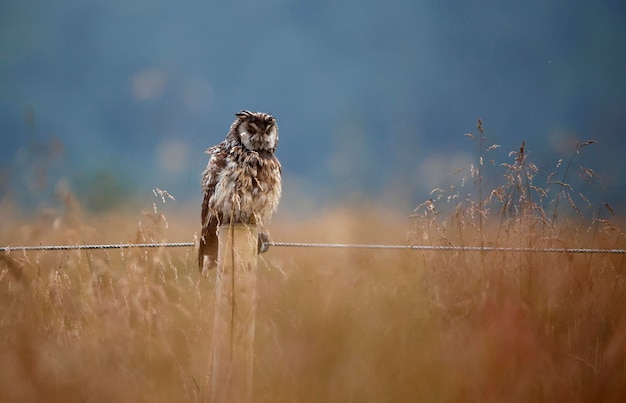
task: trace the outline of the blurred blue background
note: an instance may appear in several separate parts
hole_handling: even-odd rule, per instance
[[[25,208],[46,205],[60,177],[92,211],[113,208],[136,194],[148,193],[155,187],[167,190],[179,200],[200,203],[199,179],[207,160],[204,149],[223,140],[236,111],[247,109],[272,113],[279,123],[281,142],[277,154],[283,165],[285,196],[280,209],[305,210],[331,203],[368,198],[407,210],[429,197],[430,189],[451,183],[451,173],[478,161],[478,145],[463,134],[476,133],[476,120],[482,118],[488,144],[502,145],[488,156],[497,163],[511,160],[507,152],[517,149],[523,140],[545,179],[560,158],[570,158],[577,140],[598,140],[575,160],[594,169],[601,177],[592,193],[593,202],[607,201],[621,213],[626,182],[626,15],[624,1],[597,2],[533,0],[523,2],[403,0],[299,1],[295,0],[214,2],[204,1],[115,0],[104,2],[78,0],[34,1],[2,1],[0,13],[0,195],[17,199]]]

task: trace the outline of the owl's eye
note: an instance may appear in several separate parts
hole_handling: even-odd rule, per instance
[[[255,127],[249,126],[248,129],[248,133],[252,135],[253,135],[257,133],[257,129],[253,128]]]

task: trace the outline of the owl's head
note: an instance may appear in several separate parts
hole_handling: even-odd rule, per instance
[[[268,151],[273,152],[276,148],[279,140],[277,124],[275,118],[268,114],[260,112],[252,112],[245,110],[236,114],[238,119],[233,125],[244,147],[249,150],[254,151]]]

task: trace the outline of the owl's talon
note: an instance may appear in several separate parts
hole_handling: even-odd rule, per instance
[[[264,253],[268,251],[270,246],[269,243],[270,240],[268,235],[265,233],[259,233],[258,236],[258,254]]]

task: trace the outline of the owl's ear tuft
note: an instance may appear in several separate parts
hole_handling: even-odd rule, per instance
[[[235,114],[238,118],[242,120],[249,117],[252,113],[250,111],[246,110],[243,110]]]

